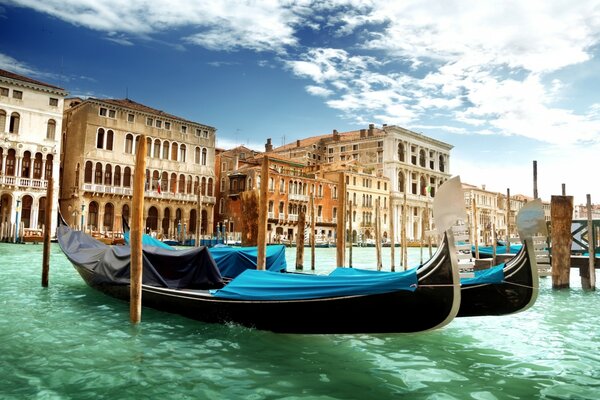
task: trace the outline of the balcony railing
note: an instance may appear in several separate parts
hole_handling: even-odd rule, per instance
[[[293,201],[297,201],[308,202],[309,200],[309,196],[300,194],[289,194],[288,197],[289,200]]]
[[[2,175],[0,178],[0,184],[16,186],[23,188],[42,189],[47,189],[48,180],[47,180],[18,177],[12,176]]]
[[[175,193],[168,191],[161,191],[160,193],[156,190],[145,190],[145,197],[150,198],[178,200],[194,202],[198,201],[198,196],[196,194],[186,193]],[[85,183],[82,190],[86,191],[100,193],[124,195],[133,195],[133,188],[97,184]],[[201,196],[201,203],[214,204],[216,203],[216,197],[212,196]]]

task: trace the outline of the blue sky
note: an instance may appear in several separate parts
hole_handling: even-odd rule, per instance
[[[595,203],[600,203],[599,169],[600,165],[600,60],[600,2],[592,1],[529,0],[525,1],[399,1],[379,0],[315,1],[111,0],[0,0],[0,67],[64,87],[73,96],[129,98],[155,108],[217,128],[217,146],[227,148],[240,143],[262,151],[267,137],[277,146],[299,138],[366,127],[368,123],[398,125],[455,145],[450,160],[451,173],[460,174],[463,181],[498,191],[532,195],[532,160],[538,160],[538,189],[543,200],[560,193],[563,182],[577,203],[584,203],[587,192]]]

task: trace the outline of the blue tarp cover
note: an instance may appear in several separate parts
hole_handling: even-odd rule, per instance
[[[461,278],[461,285],[489,284],[500,283],[504,280],[504,274],[503,269],[506,263],[503,263],[496,266],[483,270],[478,270],[474,271],[475,275],[473,278]]]
[[[474,272],[475,276],[472,278],[461,278],[461,285],[487,284],[492,283],[501,283],[504,278],[504,274],[503,269],[505,265],[504,263],[485,270],[478,270]],[[371,270],[367,270],[354,268],[337,268],[330,273],[330,276],[367,276],[385,274],[397,274],[397,272]],[[412,271],[409,270],[405,272]]]
[[[516,245],[511,245],[507,253],[507,247],[505,246],[497,246],[496,249],[496,254],[516,254],[521,250],[522,246],[521,244],[514,244]],[[479,253],[481,254],[492,255],[493,251],[493,250],[492,246],[480,246],[479,249]],[[472,246],[472,251],[475,252],[475,246]]]
[[[143,234],[142,239],[142,246],[152,246],[170,250],[176,250],[175,248],[147,234]],[[127,244],[131,243],[130,242],[130,233],[131,232],[128,231],[124,232],[124,239]]]
[[[240,248],[230,247],[214,247],[209,249],[209,251],[213,257],[222,275],[229,278],[234,278],[247,269],[256,269],[257,265],[257,247],[244,247]],[[266,270],[276,272],[285,272],[287,267],[285,255],[285,245],[270,245],[266,247]]]
[[[242,300],[293,300],[323,298],[344,296],[377,294],[405,290],[412,291],[416,290],[417,280],[416,269],[398,273],[331,276],[287,273],[283,274],[269,271],[246,270],[222,289],[211,291],[215,297]]]
[[[209,250],[223,277],[234,278],[246,269],[256,269],[257,265],[257,247],[243,247],[239,248],[223,246],[224,247],[216,246]],[[270,271],[281,272],[285,272],[287,267],[284,245],[270,245],[266,247],[266,269]],[[144,234],[142,238],[142,246],[152,246],[172,250],[176,249],[149,235]],[[124,232],[124,240],[129,244],[129,232]]]

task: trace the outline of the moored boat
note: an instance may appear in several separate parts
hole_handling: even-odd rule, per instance
[[[238,324],[254,328],[286,333],[356,333],[419,332],[444,326],[456,316],[460,305],[460,293],[458,267],[451,233],[447,233],[435,255],[421,266],[403,274],[366,278],[273,273],[268,271],[246,270],[226,284],[208,250],[202,247],[178,252],[156,248],[144,248],[142,294],[143,305],[206,322]],[[58,239],[61,249],[88,285],[113,297],[125,300],[129,299],[129,246],[111,247],[96,241],[82,232],[72,230],[64,223],[58,227]],[[436,198],[462,199],[460,180],[453,178],[441,187]],[[446,220],[456,220],[446,209],[437,225],[449,228]],[[454,191],[453,195],[443,195],[448,191]]]

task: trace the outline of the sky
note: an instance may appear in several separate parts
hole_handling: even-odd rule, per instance
[[[260,151],[269,137],[276,146],[306,137],[365,128],[371,123],[401,126],[453,145],[450,160],[450,173],[461,176],[461,181],[503,193],[533,195],[533,160],[537,162],[539,195],[544,201],[561,194],[563,183],[576,204],[585,204],[588,193],[593,203],[600,203],[600,2],[587,0],[468,1],[310,0],[261,1],[205,0],[0,0],[0,68],[63,87],[72,96],[103,98],[128,98],[146,105],[217,129],[217,146],[226,149],[241,144]]]

